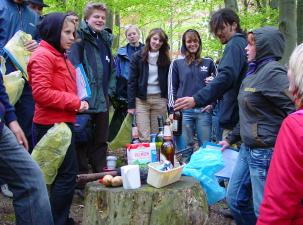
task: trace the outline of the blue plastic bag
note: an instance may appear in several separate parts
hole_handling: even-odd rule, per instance
[[[217,180],[214,174],[223,168],[224,164],[222,156],[222,152],[219,150],[204,148],[200,148],[199,150],[192,154],[190,161],[183,169],[183,175],[191,176],[198,180],[203,188],[206,194],[208,200],[208,204],[211,205],[224,198],[225,198],[225,189],[219,185]]]

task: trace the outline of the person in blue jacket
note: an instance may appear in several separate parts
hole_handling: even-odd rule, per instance
[[[7,74],[16,70],[16,68],[6,54],[3,49],[6,44],[13,36],[19,29],[31,35],[33,40],[25,43],[25,46],[28,51],[32,52],[38,47],[38,43],[39,35],[36,26],[39,21],[39,17],[34,11],[29,8],[24,0],[1,0],[0,3],[0,55],[6,59],[6,72]],[[28,141],[29,147],[29,152],[31,152],[33,147],[32,140],[32,122],[34,111],[34,103],[31,88],[26,80],[22,94],[19,100],[15,106],[17,118],[19,123],[25,134]],[[12,197],[12,193],[8,190],[6,185],[1,185],[1,190],[4,195],[8,197]]]
[[[115,138],[116,135],[119,130],[122,123],[127,114],[127,86],[129,74],[129,70],[130,62],[132,55],[136,52],[142,49],[145,45],[140,42],[140,32],[136,25],[129,25],[126,30],[125,34],[128,44],[118,49],[116,60],[117,73],[116,76],[116,92],[114,98],[114,103],[112,102],[115,109],[111,122],[109,130],[110,130],[109,135],[109,141]]]
[[[212,59],[208,58],[201,58],[202,46],[202,42],[199,34],[196,30],[190,29],[183,34],[182,41],[182,47],[184,54],[184,58],[180,59],[176,59],[173,63],[172,74],[172,80],[169,87],[173,90],[168,92],[174,96],[169,96],[169,99],[177,99],[182,97],[191,96],[207,85],[206,78],[213,77],[216,75],[216,68]],[[194,147],[194,141],[193,136],[196,131],[199,144],[200,147],[204,141],[210,141],[211,136],[212,114],[212,104],[205,107],[197,107],[190,109],[182,110],[182,135],[185,141],[186,147]],[[170,114],[173,114],[173,108],[169,107]]]
[[[53,225],[53,220],[46,186],[44,182],[43,175],[39,167],[32,159],[28,151],[28,143],[24,134],[17,121],[13,106],[9,103],[9,99],[4,87],[2,75],[0,72],[0,179],[8,184],[14,195],[13,201],[16,217],[16,225]]]
[[[33,52],[38,46],[38,42],[39,36],[38,31],[36,26],[39,21],[39,16],[32,10],[28,7],[25,1],[21,0],[2,0],[0,3],[0,54],[6,58],[6,64],[7,74],[16,70],[16,68],[6,54],[5,54],[3,49],[6,44],[13,36],[18,30],[21,30],[28,34],[32,36],[33,40],[26,43],[25,42],[25,46],[28,51]],[[22,94],[19,101],[17,102],[15,106],[17,118],[20,125],[24,131],[27,138],[29,142],[29,149],[31,153],[32,147],[32,121],[34,110],[34,101],[33,101],[31,89],[27,81],[26,80]]]
[[[185,97],[177,99],[174,106],[175,110],[187,109],[197,107],[202,107],[207,105],[222,97],[218,114],[220,127],[223,128],[223,139],[235,126],[239,119],[239,112],[237,98],[238,92],[246,71],[247,69],[247,61],[245,49],[247,44],[246,37],[241,28],[239,17],[233,10],[226,8],[217,11],[213,14],[209,23],[212,32],[219,40],[222,44],[226,44],[223,54],[218,66],[217,76],[207,85],[196,92],[193,96]]]

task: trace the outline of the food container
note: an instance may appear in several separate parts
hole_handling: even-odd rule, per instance
[[[161,171],[155,168],[159,168],[160,163],[158,162],[154,163],[149,163],[148,166],[148,172],[147,183],[154,187],[159,188],[161,188],[168,185],[178,181],[180,179],[184,165],[177,167],[167,171]]]
[[[106,160],[107,158],[107,170],[114,170],[116,168],[116,164],[117,158],[116,156],[107,156]]]

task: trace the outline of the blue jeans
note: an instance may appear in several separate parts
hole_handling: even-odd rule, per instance
[[[273,148],[250,148],[242,144],[239,153],[238,159],[234,168],[235,168],[229,182],[227,190],[227,202],[237,224],[238,225],[252,225],[256,224],[256,221],[259,214],[259,210],[263,197],[264,188],[267,175],[273,151]]]
[[[5,126],[4,127],[3,132],[0,138],[0,179],[7,183],[10,189],[14,193],[13,201],[16,217],[16,225],[53,225],[53,220],[46,186],[43,179],[43,175],[39,167],[32,159],[30,155],[17,141],[13,133]]]
[[[219,118],[218,113],[220,109],[220,105],[221,101],[218,101],[218,102],[213,110],[212,119],[212,132],[211,137],[212,141],[217,142],[221,141],[222,140],[222,136],[223,130],[220,126],[219,122]]]
[[[59,169],[58,168],[58,173],[53,183],[50,188],[50,200],[51,208],[55,225],[66,225],[73,224],[73,220],[69,216],[70,207],[72,202],[74,191],[76,184],[76,177],[78,170],[77,160],[74,141],[74,135],[72,135],[71,143],[67,151],[64,159]],[[44,135],[53,125],[42,125],[34,124],[35,128],[35,132],[36,140],[39,141]],[[73,130],[73,125],[68,124],[72,132]]]
[[[193,137],[195,132],[197,133],[198,142],[200,147],[202,145],[204,141],[210,141],[211,135],[212,117],[211,113],[205,112],[201,112],[201,108],[195,108],[191,109],[185,110],[183,111],[182,126],[182,135],[185,141],[186,146],[189,147],[194,145],[194,141]]]

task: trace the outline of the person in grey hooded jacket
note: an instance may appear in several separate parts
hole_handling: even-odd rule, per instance
[[[249,64],[249,68],[243,81],[238,95],[239,109],[239,123],[228,136],[225,140],[220,142],[224,149],[230,145],[241,139],[243,143],[241,146],[238,158],[232,175],[230,179],[227,191],[227,202],[237,224],[256,224],[256,218],[259,214],[259,209],[263,196],[264,187],[277,135],[282,122],[287,115],[295,110],[295,108],[288,91],[288,84],[287,73],[283,65],[278,62],[282,57],[285,45],[283,36],[281,32],[275,28],[271,27],[264,27],[248,33],[248,44],[246,50]]]

